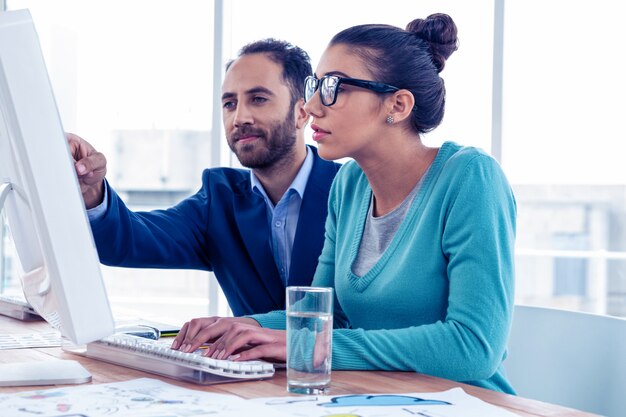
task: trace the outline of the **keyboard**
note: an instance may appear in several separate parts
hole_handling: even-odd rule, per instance
[[[274,366],[270,363],[262,361],[240,361],[219,360],[202,356],[200,352],[186,353],[170,349],[171,341],[163,340],[152,340],[126,334],[116,334],[95,342],[87,343],[85,350],[79,354],[92,358],[176,379],[203,385],[271,378],[274,374]]]
[[[30,306],[26,300],[17,296],[13,296],[4,294],[0,294],[0,314],[25,321],[36,320],[41,320],[40,315]]]

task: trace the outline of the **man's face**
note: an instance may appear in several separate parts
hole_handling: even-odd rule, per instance
[[[281,160],[295,149],[296,141],[296,125],[290,91],[282,77],[282,67],[263,54],[250,54],[238,58],[230,67],[226,73],[222,88],[222,103],[223,121],[229,146],[236,155],[243,166],[254,169],[266,168]]]

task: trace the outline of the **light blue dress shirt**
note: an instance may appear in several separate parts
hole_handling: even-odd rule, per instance
[[[288,284],[292,250],[296,232],[303,195],[313,166],[313,156],[311,151],[307,148],[307,155],[301,168],[289,187],[275,207],[260,182],[254,173],[250,172],[252,189],[263,197],[266,203],[267,211],[267,217],[271,233],[270,243],[276,264],[284,285]]]

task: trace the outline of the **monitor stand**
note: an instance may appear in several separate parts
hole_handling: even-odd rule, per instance
[[[79,363],[73,360],[48,360],[46,361],[28,362],[4,364],[0,364],[0,386],[8,387],[23,386],[57,385],[68,384],[79,384],[91,382],[92,378],[91,374]]]

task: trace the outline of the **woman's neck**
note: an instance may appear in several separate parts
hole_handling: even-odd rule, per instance
[[[367,177],[374,195],[374,216],[380,216],[388,213],[402,203],[426,172],[436,156],[438,149],[424,146],[420,140],[412,138],[409,142],[406,138],[395,145],[391,143],[383,150],[379,149],[369,158],[355,159]]]

